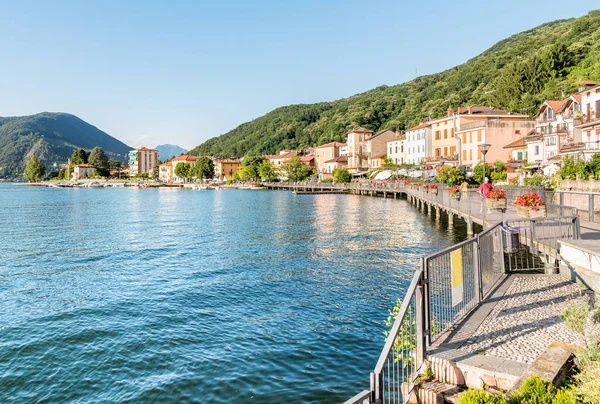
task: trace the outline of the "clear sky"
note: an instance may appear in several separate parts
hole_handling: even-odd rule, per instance
[[[394,0],[283,0],[93,1],[89,0],[55,1],[0,0],[0,116],[28,115],[44,111],[72,113],[132,146],[155,146],[166,142],[190,148],[282,105],[333,100],[365,91],[383,84],[394,85],[424,74],[437,72],[464,62],[510,35],[556,19],[580,16],[600,6],[598,0],[561,1],[555,0],[505,0],[501,1],[465,0],[422,1]]]

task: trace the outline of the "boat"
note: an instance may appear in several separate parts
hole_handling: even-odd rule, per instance
[[[86,187],[89,188],[100,188],[104,186],[97,181],[95,181],[87,184],[86,183]]]

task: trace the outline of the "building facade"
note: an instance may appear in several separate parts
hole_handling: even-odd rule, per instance
[[[394,139],[387,142],[387,156],[393,164],[405,164],[406,162],[405,142],[406,136],[404,135],[397,134]]]
[[[375,169],[379,168],[383,165],[388,152],[388,147],[387,143],[392,140],[399,138],[399,134],[393,130],[385,129],[367,138],[366,137],[366,142],[367,165],[369,169]]]
[[[595,153],[600,153],[600,85],[597,85],[579,92],[577,95],[581,96],[581,112],[579,115],[581,124],[578,121],[577,129],[581,131],[581,140],[574,151],[579,159],[590,160]]]
[[[414,127],[407,129],[405,133],[405,140],[404,147],[405,145],[406,164],[420,164],[427,157],[432,156],[431,147],[431,126],[427,121],[426,123],[422,123]]]
[[[159,165],[159,180],[163,182],[171,182],[172,180],[172,162],[170,161]]]
[[[347,145],[339,142],[332,142],[319,146],[315,147],[315,164],[319,178],[320,179],[324,179],[323,174],[331,174],[332,170],[329,169],[330,166],[328,162],[342,156],[342,149]]]
[[[158,151],[153,149],[142,147],[142,148],[130,151],[129,154],[129,159],[130,175],[134,176],[139,175],[146,173],[151,174],[154,168],[158,163]]]
[[[369,167],[367,151],[367,139],[373,135],[373,131],[360,127],[358,127],[349,132],[347,136],[347,145],[348,169],[353,172],[367,171]]]
[[[195,167],[197,161],[197,157],[189,155],[181,155],[171,160],[171,175],[172,181],[178,183],[185,182],[186,179],[178,177],[176,173],[176,169],[179,164],[186,164],[192,167]]]
[[[214,159],[215,176],[216,180],[225,181],[232,179],[234,175],[241,167],[241,160],[237,159]]]
[[[94,174],[95,167],[93,165],[87,164],[80,164],[74,166],[74,169],[72,177],[75,181],[84,179],[92,177]]]

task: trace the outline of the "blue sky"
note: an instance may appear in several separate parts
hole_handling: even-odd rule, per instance
[[[384,84],[394,85],[424,74],[437,72],[464,62],[508,36],[552,20],[580,16],[600,6],[597,0],[583,0],[567,3],[555,0],[453,1],[359,0],[169,1],[0,1],[0,116],[26,115],[44,111],[71,112],[132,146],[153,146],[164,143],[173,143],[190,148],[282,105],[327,101],[349,96]]]

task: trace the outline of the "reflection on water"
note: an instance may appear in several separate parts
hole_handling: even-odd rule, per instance
[[[426,216],[405,201],[346,195],[295,195],[287,192],[201,191],[170,189],[54,189],[10,186],[0,184],[0,218],[4,232],[0,248],[0,330],[0,401],[164,401],[294,402],[343,401],[365,387],[384,342],[382,332],[387,310],[404,292],[421,256],[458,242],[466,231],[458,222],[449,230],[445,219]]]

